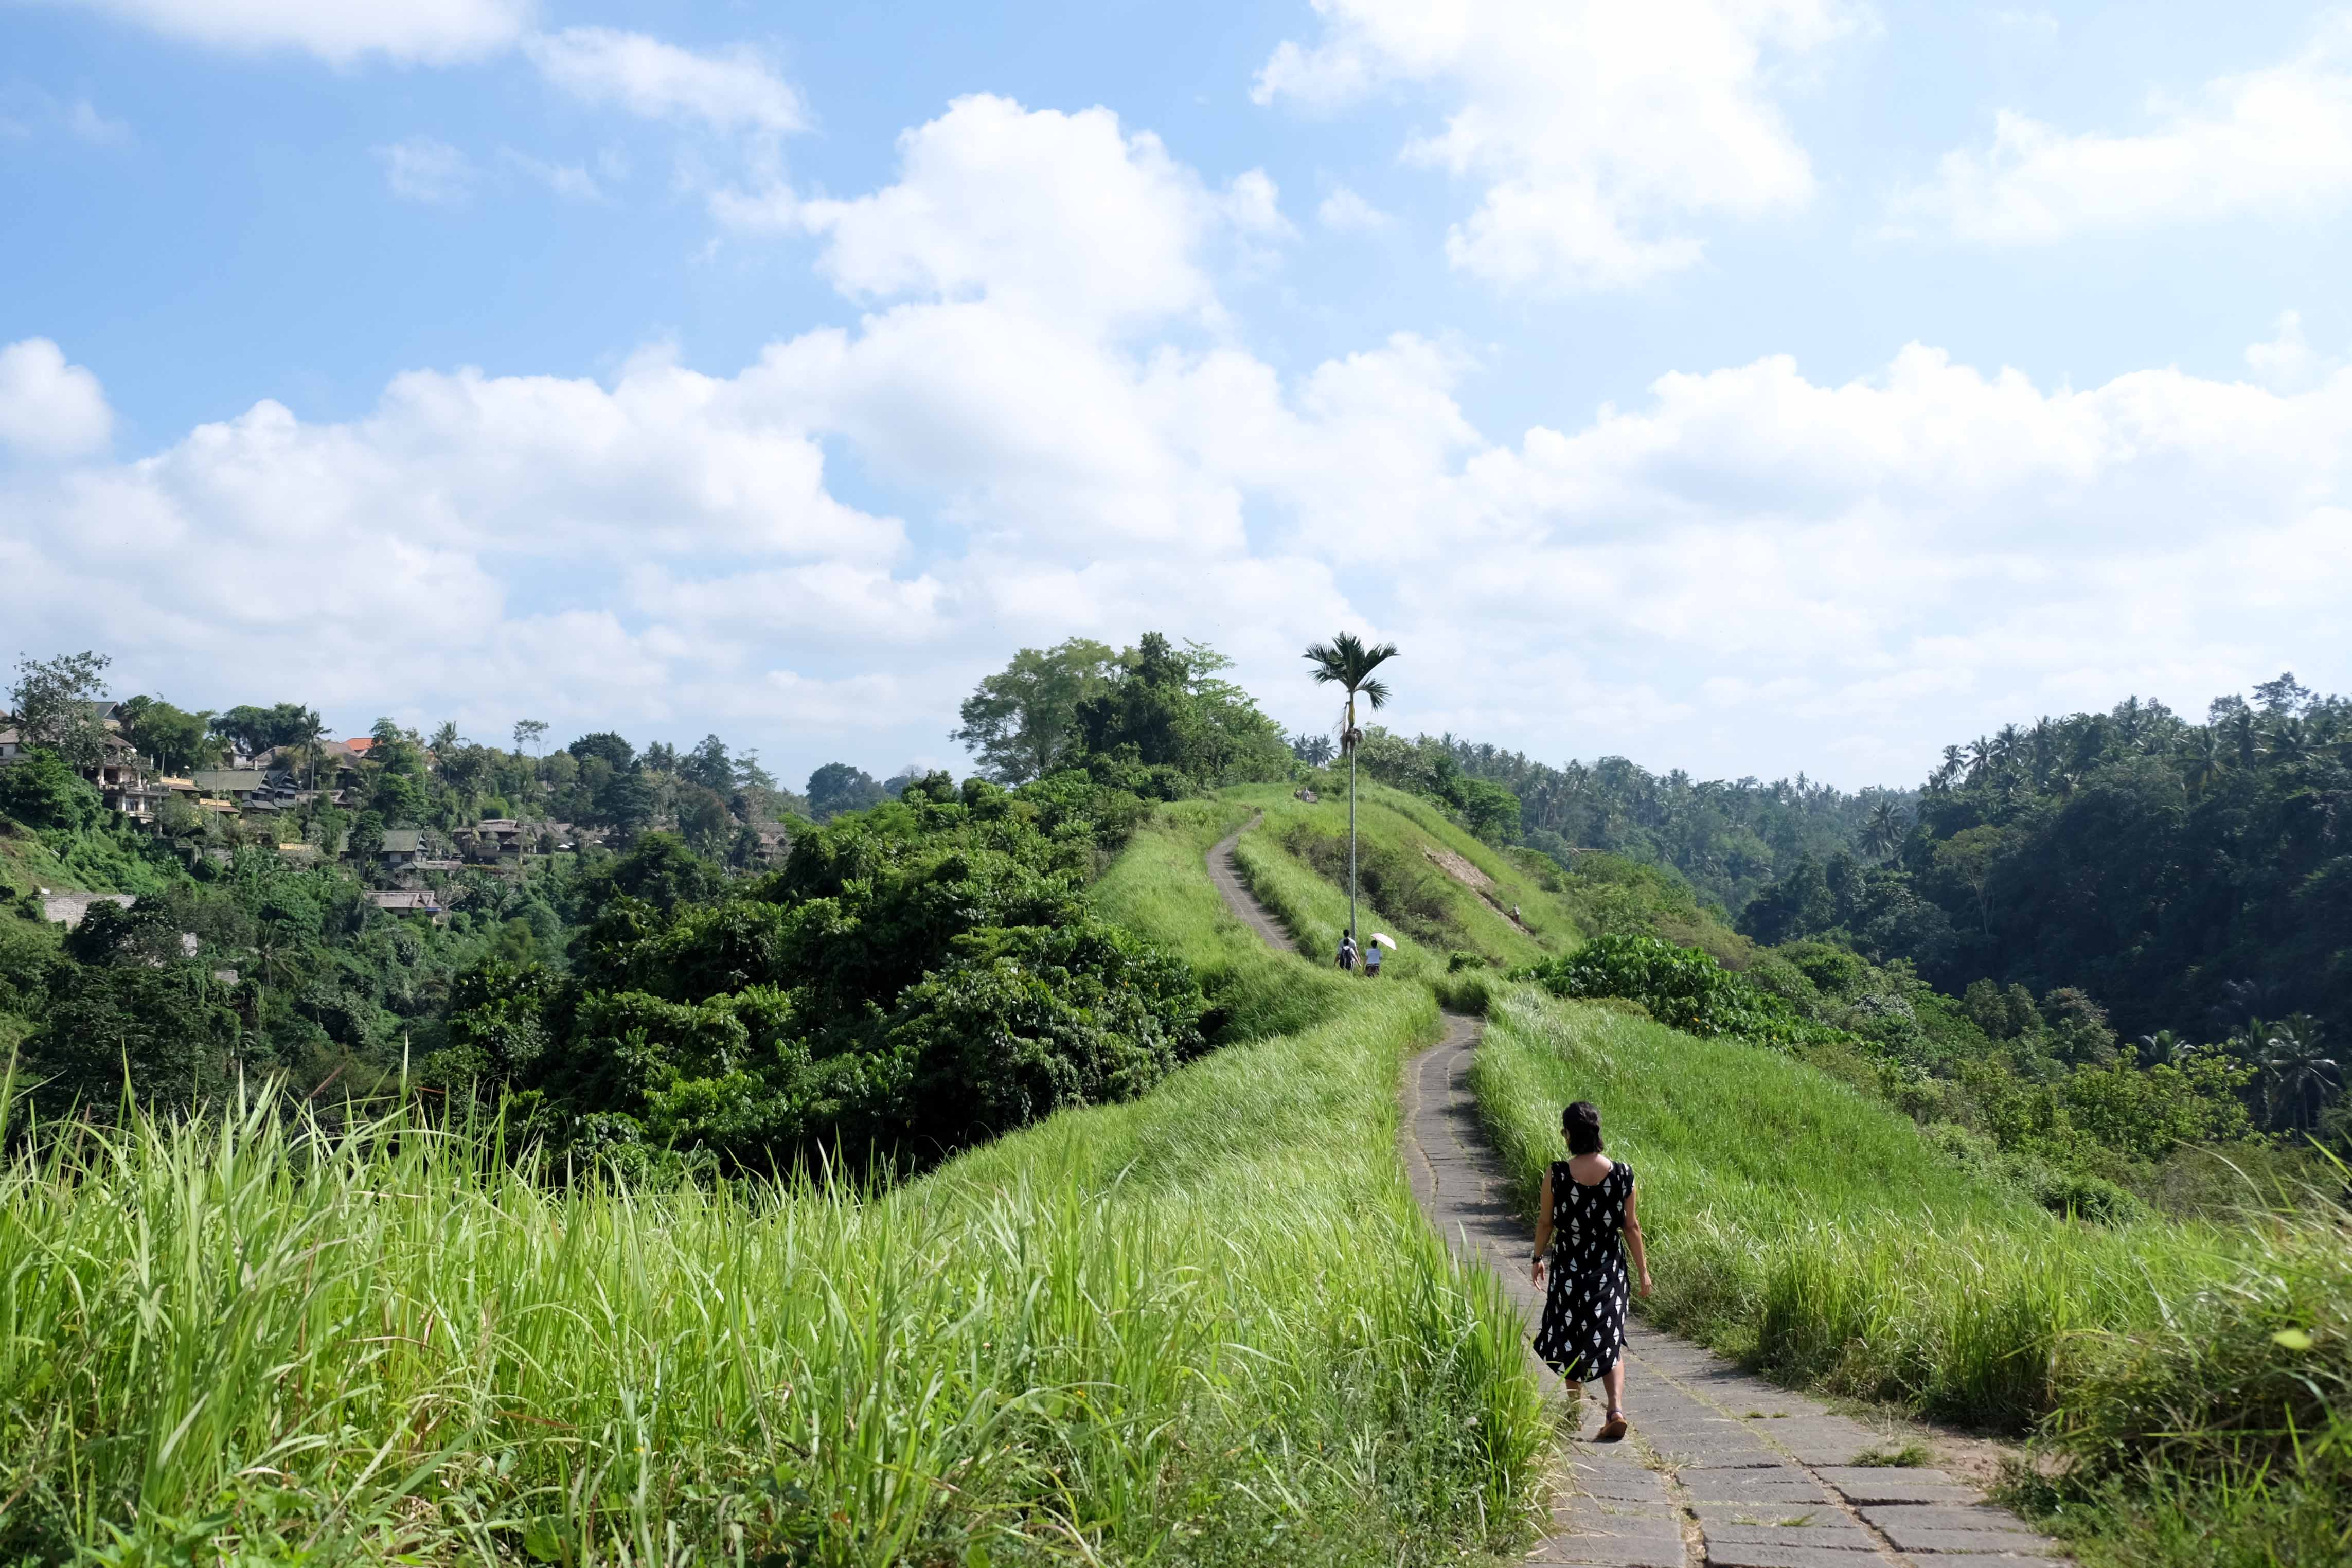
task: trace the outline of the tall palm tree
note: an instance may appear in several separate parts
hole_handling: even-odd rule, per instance
[[[1889,858],[1902,845],[1907,827],[1905,813],[1890,800],[1882,796],[1874,805],[1865,824],[1863,834],[1863,847],[1884,859]]]
[[[321,743],[326,732],[326,727],[320,715],[316,710],[304,710],[294,728],[293,741],[309,763],[310,788],[314,792]]]
[[[2324,1104],[2329,1090],[2342,1080],[2339,1062],[2323,1053],[2314,1023],[2299,1016],[2264,1030],[2261,1058],[2272,1123],[2299,1129],[2315,1120],[2317,1110]]]
[[[1360,695],[1376,710],[1383,707],[1391,692],[1385,682],[1373,678],[1372,671],[1399,652],[1394,644],[1383,643],[1369,648],[1351,633],[1340,632],[1328,643],[1313,643],[1303,654],[1312,666],[1312,677],[1317,683],[1340,684],[1347,695],[1346,714],[1340,742],[1349,760],[1349,937],[1357,935],[1358,876],[1357,868],[1357,749],[1361,734],[1356,721],[1356,702]]]

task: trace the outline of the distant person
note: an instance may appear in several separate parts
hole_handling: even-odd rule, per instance
[[[1621,1441],[1628,1429],[1623,1409],[1623,1352],[1628,1291],[1627,1250],[1646,1299],[1653,1287],[1637,1218],[1635,1177],[1631,1166],[1605,1156],[1598,1109],[1580,1100],[1563,1110],[1562,1130],[1571,1157],[1551,1164],[1543,1182],[1530,1279],[1543,1285],[1548,1260],[1552,1270],[1544,1310],[1534,1342],[1535,1352],[1564,1380],[1572,1397],[1580,1397],[1582,1381],[1598,1375],[1609,1403],[1596,1441]]]
[[[1382,961],[1382,946],[1376,942],[1368,944],[1364,952],[1364,967],[1366,978],[1378,979]]]
[[[1356,963],[1357,952],[1352,934],[1343,934],[1339,946],[1337,959],[1338,966],[1344,971],[1352,971]]]

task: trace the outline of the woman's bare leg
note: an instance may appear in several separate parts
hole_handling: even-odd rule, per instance
[[[1622,1413],[1624,1367],[1622,1358],[1618,1363],[1601,1375],[1608,1410]]]

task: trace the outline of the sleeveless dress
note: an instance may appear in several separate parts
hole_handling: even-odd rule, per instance
[[[1566,1162],[1556,1162],[1550,1166],[1553,1227],[1547,1301],[1534,1342],[1535,1353],[1565,1379],[1583,1381],[1596,1378],[1619,1363],[1624,1342],[1624,1323],[1629,1293],[1627,1268],[1621,1240],[1627,1199],[1633,1188],[1634,1175],[1631,1166],[1619,1161],[1601,1182],[1589,1187],[1575,1181]]]

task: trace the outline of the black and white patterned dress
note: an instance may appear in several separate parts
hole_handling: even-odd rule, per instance
[[[1566,1380],[1580,1381],[1596,1378],[1616,1365],[1622,1352],[1629,1277],[1621,1240],[1627,1200],[1635,1185],[1633,1168],[1619,1161],[1600,1183],[1588,1186],[1575,1181],[1567,1162],[1555,1162],[1550,1168],[1553,1233],[1548,1262],[1550,1268],[1547,1301],[1534,1343],[1535,1352]]]

